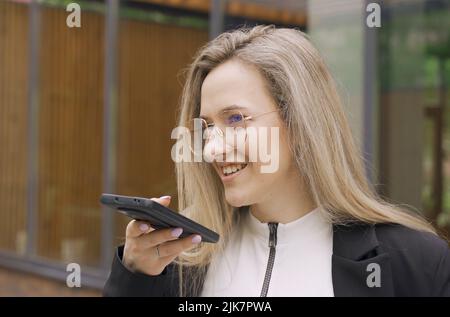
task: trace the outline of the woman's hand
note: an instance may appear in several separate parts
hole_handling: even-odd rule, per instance
[[[183,233],[181,228],[160,229],[156,230],[151,228],[151,224],[144,221],[140,221],[132,220],[128,225],[126,229],[126,239],[123,256],[123,263],[128,269],[135,272],[139,272],[154,276],[161,274],[166,266],[172,262],[179,254],[192,248],[201,242],[201,236],[195,234],[181,239],[177,238]],[[170,202],[170,196],[166,196],[159,198],[152,198],[154,201],[167,207]]]

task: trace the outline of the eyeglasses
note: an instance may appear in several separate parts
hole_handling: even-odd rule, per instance
[[[216,123],[208,123],[204,118],[195,118],[191,120],[189,129],[191,133],[191,150],[195,155],[202,154],[205,146],[216,134],[222,138],[225,138],[226,143],[234,147],[241,142],[246,142],[247,138],[247,122],[261,116],[280,111],[276,110],[266,112],[251,116],[244,116],[240,110],[225,110],[218,115],[218,119]],[[195,146],[202,139],[206,140],[199,146]]]

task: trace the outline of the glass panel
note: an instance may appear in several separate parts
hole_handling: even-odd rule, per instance
[[[385,186],[384,194],[397,202],[406,203],[424,212],[429,219],[438,223],[441,228],[449,227],[449,198],[450,194],[449,177],[450,173],[449,164],[449,104],[448,99],[449,77],[448,62],[450,58],[450,13],[448,1],[416,1],[411,3],[401,2],[393,2],[384,7],[382,14],[383,19],[379,34],[379,66],[382,108],[381,124],[382,182]],[[446,78],[445,84],[440,77]]]

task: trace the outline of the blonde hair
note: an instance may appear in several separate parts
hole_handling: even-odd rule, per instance
[[[361,222],[370,224],[383,223],[394,223],[422,231],[435,232],[432,226],[418,216],[410,213],[380,198],[369,185],[366,177],[360,152],[354,142],[335,83],[322,58],[303,32],[295,29],[276,28],[272,25],[264,26],[260,25],[252,28],[243,28],[222,34],[200,49],[187,71],[186,82],[182,93],[179,126],[188,126],[191,119],[198,116],[200,111],[200,94],[203,81],[209,72],[220,64],[232,58],[254,65],[266,79],[267,86],[280,110],[281,116],[287,128],[289,144],[298,169],[316,204],[322,206],[334,224],[347,224],[351,222]],[[221,237],[219,244],[203,244],[195,250],[182,254],[176,261],[181,266],[190,267],[195,266],[201,272],[189,277],[190,287],[198,287],[202,282],[202,274],[216,252],[223,249],[239,213],[225,201],[222,183],[209,163],[177,163],[176,168],[177,175],[179,210],[185,210],[188,216],[219,233]],[[180,282],[180,294],[184,293],[182,282]],[[181,281],[183,269],[179,269]]]

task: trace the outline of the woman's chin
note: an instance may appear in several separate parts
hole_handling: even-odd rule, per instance
[[[247,200],[246,202],[245,196],[242,192],[235,189],[226,189],[225,192],[225,196],[227,203],[234,207],[239,207],[243,206],[248,205]]]

